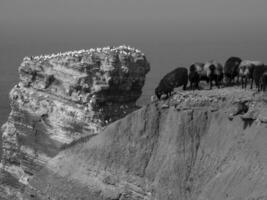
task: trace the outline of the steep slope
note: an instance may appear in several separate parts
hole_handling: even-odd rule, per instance
[[[25,199],[76,199],[105,200],[109,199],[118,200],[153,200],[174,200],[179,199],[202,200],[227,199],[238,200],[267,199],[267,130],[266,126],[267,118],[267,96],[234,88],[226,88],[211,91],[187,92],[178,93],[166,101],[155,102],[140,109],[122,119],[111,124],[102,132],[88,141],[76,145],[60,153],[53,159],[49,161],[46,167],[33,177],[25,194]]]

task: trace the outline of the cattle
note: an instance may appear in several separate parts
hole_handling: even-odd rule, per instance
[[[259,92],[261,89],[261,80],[262,76],[265,72],[267,70],[266,65],[265,65],[262,63],[258,63],[258,65],[255,65],[253,71],[252,79],[251,88],[252,90],[253,85],[253,81],[254,81],[256,86]]]
[[[252,81],[251,82],[251,86],[250,87],[252,90],[253,84],[253,74],[254,68],[263,64],[264,63],[262,63],[258,61],[243,60],[240,64],[239,66],[239,70],[238,75],[240,79],[241,77],[241,87],[246,89],[248,80]]]
[[[223,71],[224,70],[225,81],[227,85],[231,85],[233,82],[236,76],[237,78],[238,76],[238,74],[239,66],[242,60],[240,59],[242,58],[236,57],[230,57],[225,63],[224,67]]]
[[[168,98],[171,94],[175,87],[183,86],[183,90],[186,90],[186,87],[188,83],[188,71],[186,68],[182,67],[178,67],[164,76],[161,80],[159,84],[155,90],[155,94],[159,100],[164,93],[167,97]]]

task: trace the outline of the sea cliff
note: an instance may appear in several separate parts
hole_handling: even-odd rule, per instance
[[[136,106],[136,101],[141,95],[146,75],[151,68],[144,54],[133,48],[122,46],[77,51],[37,57],[26,57],[19,68],[20,82],[10,91],[10,102],[12,110],[6,123],[2,126],[3,136],[3,151],[0,178],[0,199],[17,200],[27,200],[31,199],[42,200],[72,200],[76,199],[93,200],[220,200],[252,200],[267,199],[267,94],[249,90],[244,90],[238,87],[227,87],[219,89],[194,91],[177,91],[169,98],[160,100],[152,98],[150,103],[140,108]]]
[[[236,88],[225,88],[208,91],[188,92],[178,92],[167,101],[156,101],[107,126],[105,130],[88,141],[76,145],[59,153],[56,157],[49,161],[45,168],[40,171],[31,179],[25,197],[35,197],[39,199],[75,199],[106,200],[110,199],[117,200],[171,200],[178,199],[199,200],[242,199],[247,200],[267,198],[267,180],[266,143],[267,139],[266,130],[267,115],[266,96],[252,91],[247,91]]]
[[[142,88],[145,82],[145,75],[150,71],[150,66],[144,54],[137,49],[126,46],[120,46],[118,47],[108,47],[76,51],[32,57],[25,57],[19,68],[19,75],[20,79],[19,83],[14,86],[10,93],[10,100],[11,112],[7,121],[2,127],[2,147],[3,151],[2,160],[2,164],[4,169],[15,176],[19,181],[23,183],[27,182],[27,177],[32,175],[43,167],[47,161],[55,156],[60,151],[73,145],[80,140],[85,140],[97,134],[102,130],[110,123],[125,116],[129,113],[137,109],[136,100],[142,95]]]

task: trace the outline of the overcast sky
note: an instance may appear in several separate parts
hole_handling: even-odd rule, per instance
[[[267,42],[267,0],[140,0],[0,0],[0,56],[1,54],[0,64],[10,60],[10,51],[13,58],[22,60],[22,56],[61,51],[126,43],[144,50],[151,59],[154,69],[160,68],[165,63],[172,65],[175,63],[184,65],[196,61],[202,61],[206,59],[217,59],[223,62],[228,56],[235,55],[247,59],[259,59],[267,62],[266,52]]]
[[[31,33],[31,40],[44,38],[44,40],[56,40],[61,36],[65,38],[71,37],[84,38],[86,35],[97,38],[107,38],[108,34],[111,40],[119,40],[119,38],[133,40],[141,39],[152,40],[159,40],[166,41],[175,38],[179,41],[190,42],[200,40],[204,42],[219,40],[222,42],[238,40],[242,42],[242,40],[260,42],[265,39],[267,32],[267,0],[156,0],[1,0],[0,5],[0,23],[2,35],[2,40],[6,41],[9,38],[13,38],[16,42],[18,33],[20,33],[20,39],[27,36]]]

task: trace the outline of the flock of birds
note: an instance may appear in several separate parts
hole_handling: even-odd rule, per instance
[[[143,56],[145,55],[138,49],[126,45],[122,45],[120,46],[115,47],[113,46],[108,46],[101,48],[92,48],[87,50],[83,49],[82,50],[70,51],[62,53],[61,52],[56,54],[45,55],[26,57],[24,57],[23,61],[42,61],[54,58],[69,56],[76,57],[80,56],[83,54],[87,54],[100,53],[109,54],[113,52],[114,53],[118,53],[126,56],[130,56],[133,53],[141,54]]]
[[[157,96],[159,100],[163,94],[168,98],[172,93],[174,88],[182,86],[185,91],[187,88],[188,80],[190,83],[189,88],[193,90],[200,89],[199,84],[200,81],[206,81],[212,90],[213,82],[219,88],[225,85],[241,84],[241,88],[247,88],[248,81],[250,84],[250,88],[253,89],[254,82],[259,92],[260,91],[265,91],[267,84],[267,65],[260,61],[243,60],[238,57],[231,57],[225,62],[224,66],[218,62],[214,61],[210,61],[205,63],[196,63],[192,64],[189,68],[189,73],[187,68],[179,67],[170,72],[163,77],[155,90],[156,97]]]

